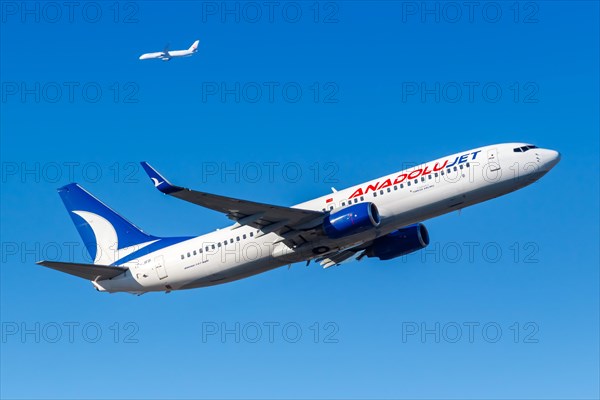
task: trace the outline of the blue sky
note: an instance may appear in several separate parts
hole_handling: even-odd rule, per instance
[[[382,2],[283,2],[271,9],[263,3],[149,1],[113,3],[84,2],[72,9],[56,3],[1,2],[1,243],[1,397],[8,398],[595,398],[599,396],[598,111],[598,2],[485,2],[471,10],[460,3]],[[561,151],[562,162],[539,182],[513,194],[426,222],[433,242],[426,251],[388,262],[365,260],[326,270],[300,264],[230,284],[199,290],[136,296],[98,294],[89,283],[34,265],[41,257],[85,262],[82,244],[54,189],[75,180],[149,233],[164,236],[195,235],[229,224],[225,216],[157,194],[137,163],[146,159],[177,183],[217,193],[287,206],[398,170],[404,166],[483,145],[511,141],[528,142]],[[142,52],[186,48],[198,37],[201,41],[197,56],[167,62],[137,60]]]

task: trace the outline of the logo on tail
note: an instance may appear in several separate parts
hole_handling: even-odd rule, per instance
[[[147,234],[114,211],[77,184],[73,183],[59,189],[59,193],[83,241],[94,264],[109,265],[134,252],[160,239],[160,238]]]

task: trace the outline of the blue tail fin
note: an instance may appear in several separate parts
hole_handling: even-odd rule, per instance
[[[147,234],[111,209],[76,183],[72,183],[58,189],[60,196],[72,219],[88,251],[91,258],[95,264],[109,265],[123,257],[161,238]]]

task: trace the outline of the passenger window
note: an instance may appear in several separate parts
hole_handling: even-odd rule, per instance
[[[360,199],[360,201],[364,201],[364,196],[361,196]]]
[[[438,177],[438,173],[436,171],[435,175],[436,179]]]
[[[219,242],[217,245],[217,247],[221,248],[219,247],[221,247],[221,243]]]
[[[206,253],[207,252],[209,251],[209,247],[207,245],[205,248]]]
[[[253,237],[254,235],[254,233],[252,232],[250,232],[250,237]]]
[[[407,186],[411,186],[411,182],[409,181],[407,181]]]
[[[425,178],[423,177],[421,177],[421,182],[424,182],[425,180]]]
[[[428,176],[429,181],[430,180],[432,179],[432,175],[430,173]]]
[[[187,256],[188,258],[192,256],[191,255],[188,251]]]
[[[182,259],[186,258],[185,257],[182,253],[181,258]]]
[[[384,193],[384,191],[382,190],[380,190],[380,195],[383,195]]]
[[[387,189],[388,194],[389,193],[391,192],[391,188],[389,186]]]
[[[458,167],[462,170],[463,169],[463,165],[462,164]]]
[[[466,165],[467,168],[471,167],[470,166],[469,162],[467,162]]]
[[[398,186],[396,184],[394,187],[395,192],[396,191],[398,190]]]
[[[342,202],[342,206],[345,206],[346,205],[345,202]]]
[[[247,235],[245,234],[243,234],[243,239],[246,239],[247,237]]]
[[[215,249],[215,245],[214,244],[211,246],[213,250]]]
[[[453,168],[455,172],[457,171],[457,167],[455,165],[454,168]]]
[[[240,241],[240,237],[238,235],[236,238],[236,241]]]
[[[225,246],[227,244],[227,240],[226,240],[222,243],[224,243]]]
[[[415,179],[414,182],[416,184],[418,184],[418,179]]]
[[[402,184],[400,184],[400,189],[403,189],[404,185]]]
[[[198,255],[197,254],[196,250],[194,250],[193,253],[194,256]]]
[[[444,175],[444,171],[443,170],[439,173],[443,176]]]
[[[199,249],[199,254],[202,254],[203,253],[203,249]]]
[[[358,203],[358,198],[355,198],[354,201],[355,204]]]

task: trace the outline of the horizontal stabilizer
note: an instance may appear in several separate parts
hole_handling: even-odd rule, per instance
[[[98,281],[113,278],[127,271],[127,268],[112,266],[107,266],[91,264],[62,262],[46,261],[39,261],[37,264],[69,274],[92,281]]]

